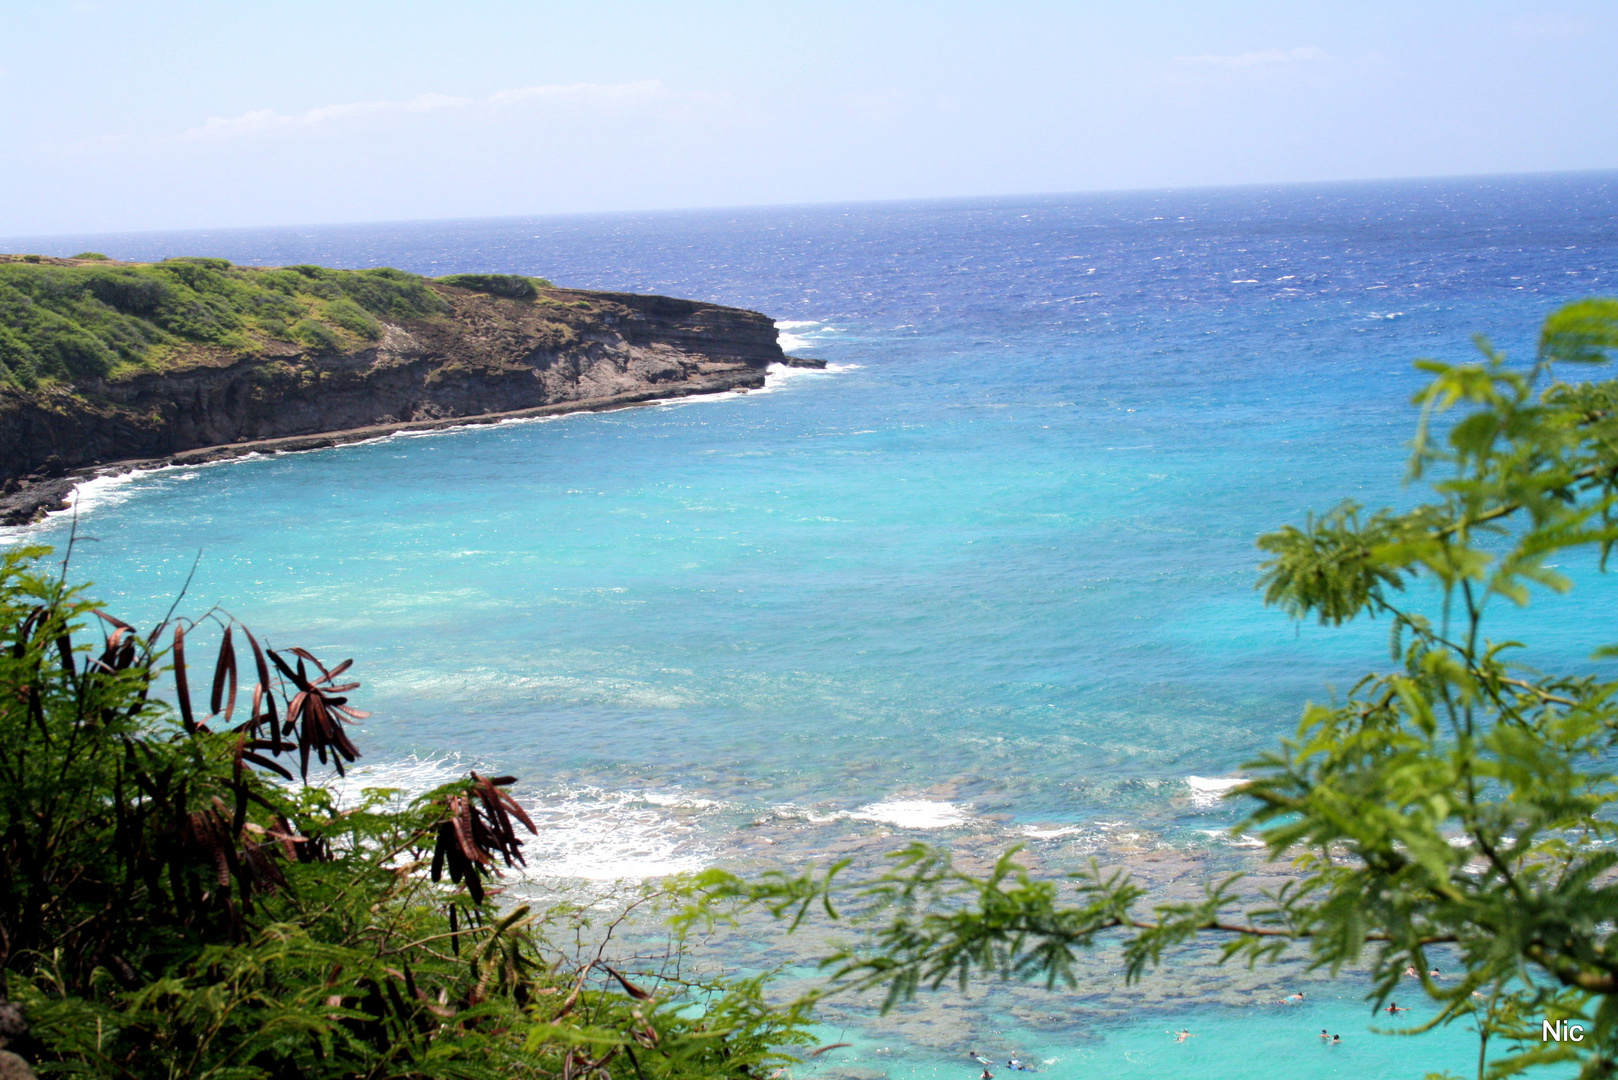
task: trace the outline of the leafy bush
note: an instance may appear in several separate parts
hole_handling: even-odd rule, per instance
[[[0,377],[28,389],[37,383],[38,373],[36,357],[25,339],[0,322]]]
[[[109,259],[107,255],[97,252],[81,252],[71,257],[77,260],[82,260],[105,261]]]
[[[534,278],[515,275],[489,274],[457,274],[436,278],[439,283],[510,299],[531,300],[536,299],[538,287],[550,287],[551,283],[543,278]]]
[[[98,300],[124,314],[147,316],[156,314],[176,290],[156,276],[144,274],[132,269],[96,270],[62,282],[67,287],[69,280],[86,290]]]
[[[424,318],[449,312],[449,304],[428,285],[426,279],[389,268],[376,268],[359,271],[326,272],[336,275],[335,282],[345,295],[367,311],[386,319]]]
[[[522,833],[535,827],[508,790],[512,777],[471,776],[407,801],[396,791],[371,791],[344,805],[318,781],[360,756],[345,728],[355,718],[348,661],[329,668],[303,649],[274,649],[226,616],[170,621],[144,637],[38,568],[39,548],[0,557],[0,887],[0,993],[28,1009],[43,1072],[127,1080],[192,1077],[244,1080],[397,1078],[656,1077],[671,1080],[750,1076],[788,1060],[779,1048],[806,1041],[804,1009],[770,1007],[758,979],[730,985],[662,983],[591,960],[566,962],[544,937],[549,924],[567,938],[581,930],[577,912],[500,906],[499,868],[522,865]],[[189,657],[204,634],[216,641],[204,713],[192,693]],[[172,670],[174,706],[157,700],[157,678]]]
[[[337,325],[364,339],[373,341],[379,339],[383,332],[381,324],[351,300],[344,297],[326,304],[325,317]]]
[[[172,266],[177,265],[188,265],[215,271],[224,271],[229,270],[234,266],[230,261],[222,258],[195,256],[179,256],[165,259],[164,264]]]
[[[309,348],[322,352],[338,352],[341,348],[341,339],[333,329],[323,322],[312,319],[303,319],[292,328],[292,335],[295,340]]]
[[[49,354],[55,361],[53,367],[58,366],[76,380],[89,380],[103,377],[110,372],[116,357],[107,345],[90,334],[76,329],[67,329],[54,335],[48,342]]]

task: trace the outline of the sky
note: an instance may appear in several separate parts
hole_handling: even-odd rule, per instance
[[[164,2],[0,0],[0,236],[472,217],[1618,168],[1618,3],[1613,0],[1456,0],[1235,2],[1198,0],[931,2],[549,0]]]

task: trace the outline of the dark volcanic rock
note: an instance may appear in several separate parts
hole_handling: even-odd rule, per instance
[[[315,354],[289,346],[259,355],[191,358],[182,368],[143,372],[91,387],[30,392],[0,388],[0,520],[15,524],[61,507],[76,479],[112,463],[149,464],[334,444],[405,428],[426,428],[510,415],[620,406],[650,400],[762,386],[767,365],[785,362],[772,320],[757,312],[668,297],[544,289],[536,302],[506,299],[436,285],[453,307],[449,318],[391,323],[375,346],[345,354]]]
[[[25,1048],[28,1044],[29,1029],[21,1007],[0,999],[0,1080],[34,1080],[36,1075],[25,1059],[12,1051]]]

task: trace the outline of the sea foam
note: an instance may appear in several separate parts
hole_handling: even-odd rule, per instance
[[[1193,805],[1201,807],[1213,807],[1218,805],[1225,793],[1249,781],[1247,777],[1231,777],[1207,778],[1193,775],[1185,778],[1185,782],[1192,792],[1191,801]]]
[[[868,804],[852,812],[849,816],[855,819],[874,821],[897,826],[901,828],[926,830],[958,827],[969,823],[969,813],[960,804],[944,801],[894,799]]]
[[[590,786],[521,801],[539,828],[538,837],[524,837],[527,860],[526,876],[604,881],[653,878],[698,870],[712,862],[714,855],[692,836],[697,829],[690,819],[718,806],[709,800],[683,800],[676,796],[608,791]]]

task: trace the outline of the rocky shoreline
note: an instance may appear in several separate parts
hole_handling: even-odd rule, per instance
[[[112,462],[105,465],[78,469],[54,478],[24,478],[16,482],[15,490],[0,496],[0,525],[12,526],[40,521],[46,514],[71,508],[73,492],[86,480],[166,467],[203,464],[255,455],[267,455],[324,449],[383,437],[399,432],[439,430],[528,418],[623,409],[686,397],[752,389],[764,385],[762,376],[756,381],[728,381],[533,407],[526,409],[433,420],[392,423],[312,434],[196,448],[163,457]]]
[[[245,357],[203,359],[180,369],[144,373],[68,391],[0,390],[0,525],[23,525],[69,506],[74,488],[91,478],[174,465],[190,465],[256,454],[298,452],[369,440],[402,431],[420,431],[585,411],[604,411],[687,397],[761,388],[772,363],[823,369],[825,361],[784,355],[771,319],[762,314],[719,305],[657,296],[546,289],[537,304],[435,285],[453,307],[449,318],[389,324],[376,346],[348,354],[316,354],[294,348]]]

